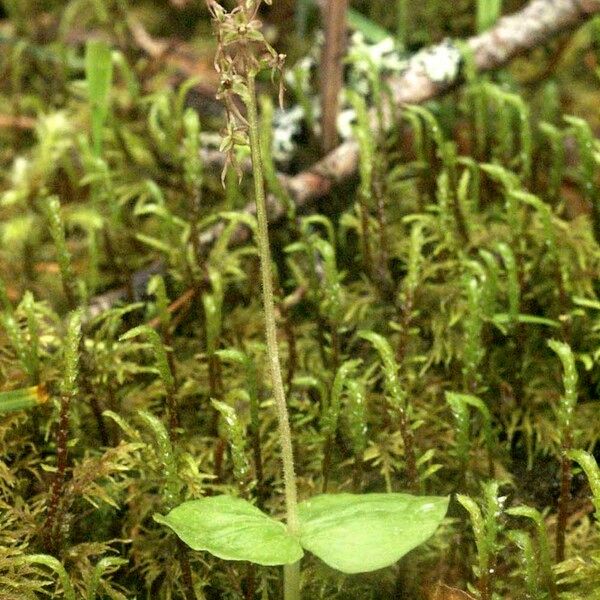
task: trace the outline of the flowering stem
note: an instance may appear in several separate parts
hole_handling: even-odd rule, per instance
[[[282,457],[288,532],[294,535],[298,534],[299,526],[292,440],[278,349],[272,274],[271,255],[269,241],[265,190],[261,155],[255,81],[255,72],[250,72],[247,77],[248,94],[246,99],[247,109],[248,129],[253,169],[258,230],[257,241],[260,259],[267,353],[278,420]],[[297,600],[299,596],[299,564],[284,567],[284,600]]]
[[[284,600],[300,600],[300,577],[299,560],[298,562],[284,566]]]

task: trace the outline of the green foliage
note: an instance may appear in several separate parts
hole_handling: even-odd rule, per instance
[[[457,499],[469,514],[477,548],[477,564],[473,569],[479,580],[479,587],[482,600],[491,599],[494,587],[494,578],[496,555],[500,548],[498,537],[501,530],[501,521],[504,499],[498,496],[499,486],[497,482],[489,482],[483,486],[483,509],[470,497],[463,495],[457,495]]]
[[[355,128],[355,133],[360,150],[361,155],[360,166],[361,186],[360,191],[364,203],[371,197],[373,181],[372,182],[375,154],[375,147],[373,137],[370,130],[366,101],[362,96],[356,93],[350,93],[350,100],[353,106],[357,116],[357,124]]]
[[[299,505],[300,531],[298,536],[289,533],[281,523],[269,517],[246,501],[229,496],[220,496],[189,501],[175,508],[167,516],[155,515],[155,520],[173,529],[182,540],[195,550],[205,550],[226,560],[247,560],[264,566],[296,563],[302,556],[304,547],[330,566],[346,573],[356,573],[376,570],[394,563],[409,551],[432,536],[446,514],[448,498],[418,497],[399,494],[373,494],[363,495],[337,494],[316,496]]]
[[[194,550],[205,550],[221,558],[228,560],[246,560],[263,565],[278,565],[295,563],[303,556],[303,551],[297,540],[288,533],[284,524],[271,518],[245,500],[229,496],[217,496],[187,502],[174,509],[166,516],[154,515],[155,520],[173,529],[182,540]]]
[[[488,455],[488,460],[490,465],[489,470],[493,470],[492,460],[495,444],[492,422],[492,417],[490,411],[481,399],[472,395],[450,392],[446,392],[446,400],[451,408],[454,417],[456,421],[456,452],[462,473],[466,473],[472,443],[471,438],[471,422],[472,420],[469,408],[474,408],[481,416],[481,426]]]
[[[532,585],[538,588],[544,587],[552,599],[557,597],[555,577],[552,570],[552,565],[548,535],[547,529],[542,515],[536,509],[525,506],[518,506],[506,510],[509,515],[528,518],[534,522],[536,535],[537,546],[533,564],[531,564],[530,549],[529,545],[530,541],[521,535],[518,544],[522,546],[523,551],[526,558],[528,578]]]
[[[524,564],[525,580],[526,591],[530,600],[542,600],[547,597],[546,593],[539,588],[539,578],[536,551],[529,534],[523,531],[510,531],[509,538],[521,551]]]
[[[150,346],[154,354],[156,362],[156,371],[159,375],[168,393],[173,389],[174,383],[173,375],[170,368],[166,350],[160,337],[156,331],[148,326],[142,325],[131,330],[121,336],[121,341],[125,341],[141,335],[145,336],[149,340]]]
[[[502,0],[478,0],[476,4],[477,9],[476,16],[476,30],[480,33],[488,29],[493,25],[499,17],[502,9]]]
[[[368,413],[366,403],[364,383],[356,380],[352,380],[347,383],[348,391],[348,396],[346,417],[348,425],[348,434],[351,440],[354,453],[361,458],[367,446],[367,436],[368,432],[367,417]]]
[[[300,541],[302,546],[320,558],[329,565],[345,573],[356,573],[376,570],[394,563],[405,554],[431,537],[445,516],[448,503],[448,498],[403,495],[405,494],[367,494],[361,495],[337,494],[316,496],[300,504],[299,509],[301,525]]]
[[[74,396],[78,389],[78,382],[80,355],[79,350],[81,339],[81,311],[74,311],[69,317],[64,345],[63,367],[60,390],[63,395]]]
[[[348,385],[349,379],[352,371],[356,369],[361,361],[354,360],[352,361],[347,361],[340,366],[335,376],[331,392],[329,404],[325,410],[321,425],[321,430],[325,438],[335,435],[338,424],[341,406],[342,394],[344,387]]]
[[[43,207],[48,223],[51,236],[55,246],[64,292],[70,308],[73,309],[78,305],[78,292],[76,286],[77,280],[72,265],[72,259],[66,243],[66,238],[63,221],[60,212],[60,203],[57,197],[50,197],[44,201]]]
[[[252,358],[243,352],[235,349],[226,349],[215,352],[222,361],[228,361],[239,364],[244,368],[245,380],[243,383],[244,388],[248,396],[250,404],[250,431],[253,438],[255,453],[255,461],[260,462],[260,405],[258,375],[256,365]],[[243,466],[246,471],[245,460],[243,456],[244,437],[241,431],[239,422],[232,408],[228,406],[226,407],[227,414],[231,415],[231,426],[233,427],[235,435],[231,436],[230,443],[236,443],[235,453],[237,454],[240,468]]]
[[[23,334],[16,321],[11,308],[2,314],[2,324],[8,338],[21,363],[22,367],[27,373],[32,381],[35,379],[37,370],[36,367],[36,357],[33,355],[32,350],[27,344]]]
[[[481,380],[480,373],[480,366],[485,354],[485,349],[482,343],[483,315],[483,298],[484,288],[476,277],[465,276],[465,284],[467,300],[467,313],[465,317],[464,327],[465,331],[465,344],[463,362],[463,372],[467,386],[471,389],[477,389]]]
[[[398,376],[398,366],[396,362],[392,348],[388,341],[382,336],[373,332],[368,331],[361,333],[361,337],[371,342],[378,352],[382,361],[385,380],[386,389],[390,402],[396,407],[405,408],[407,399],[406,394],[401,385]]]
[[[108,115],[109,105],[109,96],[113,72],[113,65],[110,47],[102,40],[91,40],[86,44],[85,65],[86,77],[90,102],[93,147],[96,156],[100,156],[102,151],[103,135],[103,128]]]
[[[0,392],[0,414],[32,408],[46,402],[48,398],[46,393],[42,386],[32,386],[34,387],[23,388],[7,391]]]
[[[560,401],[557,408],[558,425],[562,432],[571,428],[573,413],[577,400],[577,391],[578,375],[573,354],[568,344],[554,340],[549,340],[548,345],[560,358],[563,368],[563,383],[565,392]]]
[[[213,294],[204,294],[202,298],[206,323],[206,345],[208,354],[212,355],[216,352],[218,347],[222,324],[223,286],[221,276],[215,271],[210,272],[210,278],[213,290]]]
[[[200,155],[200,124],[198,115],[193,110],[187,109],[183,115],[183,121],[184,135],[182,151],[182,157],[184,172],[184,181],[188,190],[193,193],[199,193],[203,182],[203,167]]]
[[[232,456],[234,475],[236,480],[242,484],[248,478],[249,466],[245,451],[245,431],[239,420],[234,408],[223,402],[213,399],[212,403],[221,415],[223,420],[225,432],[225,436],[230,446]]]
[[[99,560],[95,566],[88,587],[87,600],[95,600],[98,594],[98,590],[102,576],[107,570],[117,568],[126,564],[128,562],[120,557],[108,556]]]
[[[76,595],[68,575],[60,561],[59,561],[53,556],[41,554],[36,554],[34,555],[26,555],[21,559],[22,561],[34,564],[40,564],[46,566],[55,572],[59,577],[64,593],[65,600],[76,600]]]
[[[592,494],[592,499],[596,512],[596,518],[600,517],[600,470],[594,457],[587,452],[580,450],[571,450],[568,454],[569,458],[576,461],[584,471],[588,479]]]
[[[270,216],[288,216],[270,225],[276,320],[301,511],[311,502],[327,514],[353,490],[346,512],[316,527],[324,536],[310,542],[332,570],[307,552],[300,567],[303,598],[358,600],[396,597],[427,598],[429,578],[480,597],[576,600],[597,595],[599,534],[592,512],[599,513],[597,472],[600,335],[596,84],[597,24],[550,44],[491,75],[477,76],[473,52],[463,47],[464,86],[419,107],[391,107],[377,52],[395,46],[389,65],[431,42],[489,29],[503,10],[497,1],[455,7],[434,2],[358,0],[349,12],[350,37],[384,42],[375,53],[363,42],[346,65],[365,75],[346,83],[341,100],[356,111],[350,153],[318,166],[318,69],[289,58],[285,107],[304,110],[298,154],[280,163],[270,153],[282,117],[275,98],[263,97],[257,121]],[[287,539],[277,419],[263,337],[255,215],[241,209],[252,197],[252,179],[229,171],[223,191],[216,154],[225,118],[212,99],[212,49],[206,12],[191,2],[60,1],[4,2],[0,102],[3,177],[0,199],[0,598],[66,597],[70,585],[76,598],[280,598],[284,593],[278,570],[221,560],[207,552],[188,552],[188,571],[176,536],[152,517],[191,502],[255,504],[257,522]],[[397,566],[349,577],[338,571],[393,563],[400,552],[387,518],[366,506],[372,496],[390,503],[406,488],[440,501],[457,491],[466,511],[451,506],[450,519]],[[320,13],[313,2],[296,2],[297,31],[282,20],[283,4],[261,12],[278,50],[296,58],[312,47]],[[45,525],[59,462],[65,467],[56,505],[54,559],[47,554]],[[313,203],[311,184],[325,173],[334,184],[326,197]],[[348,157],[359,160],[356,178],[336,175]],[[246,172],[250,150],[246,145],[229,156]],[[565,561],[556,563],[554,532],[564,533]],[[238,101],[227,105],[243,127],[248,115]],[[256,77],[261,94],[268,93],[269,70]],[[200,537],[216,524],[208,517],[198,520]],[[236,128],[226,142],[247,140]],[[390,126],[384,135],[376,130],[382,119]],[[247,552],[261,550],[252,538]]]
[[[179,490],[180,488],[174,449],[169,434],[161,421],[152,414],[145,411],[140,411],[139,416],[152,432],[156,446],[156,452],[163,466],[165,483],[162,491],[166,508],[171,508],[176,504],[179,498]]]

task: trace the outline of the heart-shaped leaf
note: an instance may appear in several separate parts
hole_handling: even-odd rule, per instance
[[[289,535],[284,524],[266,515],[256,507],[243,499],[223,495],[185,502],[172,510],[166,516],[155,514],[154,518],[157,522],[167,525],[190,547],[195,550],[205,550],[218,557],[228,560],[245,560],[264,565],[279,565],[295,563],[303,556],[303,551],[297,538]]]
[[[355,573],[371,571],[391,565],[408,552],[429,538],[441,523],[446,513],[449,499],[445,497],[422,497],[403,494],[375,494],[360,495],[346,494],[317,495],[299,505],[300,528],[300,541],[303,547],[317,556],[330,566],[344,573]]]

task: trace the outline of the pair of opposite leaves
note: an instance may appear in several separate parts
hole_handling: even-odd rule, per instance
[[[307,549],[330,566],[344,573],[355,573],[371,571],[391,565],[408,552],[428,539],[442,522],[447,510],[449,498],[376,493],[359,495],[343,493],[318,495],[298,505],[300,529],[298,536],[290,534],[283,523],[270,517],[246,500],[226,495],[205,498],[184,502],[166,515],[155,515],[154,520],[170,527],[191,549],[209,552],[217,557],[228,560],[244,560],[263,565],[280,565],[294,563],[301,559]]]

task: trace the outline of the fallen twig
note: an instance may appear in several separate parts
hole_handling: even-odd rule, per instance
[[[24,130],[34,129],[37,122],[33,117],[22,115],[14,115],[0,114],[0,128],[10,128]]]
[[[325,40],[321,57],[320,98],[322,113],[321,121],[322,135],[322,146],[325,153],[330,151],[338,144],[337,121],[339,109],[339,96],[343,83],[343,71],[344,67],[343,60],[345,52],[347,32],[346,14],[348,7],[348,0],[329,0],[323,3],[322,12]]]

